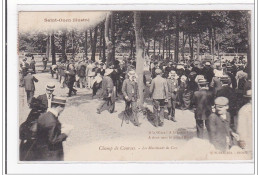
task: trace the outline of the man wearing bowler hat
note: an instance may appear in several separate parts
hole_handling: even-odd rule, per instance
[[[162,78],[161,73],[162,75],[162,71],[160,69],[156,69],[155,71],[156,77],[152,80],[150,88],[150,94],[153,100],[153,111],[155,115],[155,124],[156,128],[159,124],[159,126],[163,126],[164,122],[164,111],[165,103],[169,102],[168,101],[168,87],[166,79]]]
[[[45,111],[49,108],[51,107],[51,102],[54,96],[53,93],[55,89],[55,85],[52,83],[48,83],[46,86],[46,93],[38,96],[37,99],[38,99],[42,102],[40,103],[43,104],[45,110],[43,111]]]
[[[212,112],[212,106],[214,106],[214,99],[213,94],[209,91],[208,87],[208,83],[206,79],[205,80],[204,77],[202,79],[198,79],[198,82],[199,90],[194,92],[194,94],[192,102],[193,103],[195,107],[195,111],[194,111],[196,123],[197,133],[197,137],[199,138],[203,138],[204,127],[205,125],[207,129],[209,132],[208,119],[209,117]]]
[[[35,159],[39,161],[63,161],[64,159],[64,155],[62,142],[66,140],[66,139],[70,133],[73,127],[69,125],[61,125],[58,118],[63,111],[65,107],[66,101],[66,99],[62,97],[54,97],[51,103],[51,108],[48,108],[47,112],[40,115],[37,121],[37,136],[35,153],[36,155]]]
[[[27,102],[29,106],[34,95],[35,89],[35,87],[34,82],[38,82],[38,79],[36,78],[32,75],[33,71],[33,69],[28,69],[28,73],[27,74],[24,78],[24,85],[27,96]]]

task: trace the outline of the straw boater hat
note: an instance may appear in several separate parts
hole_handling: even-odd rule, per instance
[[[205,64],[206,66],[210,66],[211,64],[208,60]]]
[[[176,79],[180,77],[176,74],[176,72],[172,70],[172,71],[169,72],[169,78],[173,76],[174,77],[175,77]]]
[[[56,96],[51,100],[53,101],[50,103],[55,104],[65,105],[66,103],[66,98],[62,97],[57,97]]]
[[[244,97],[251,98],[252,96],[252,90],[247,90],[245,95],[244,96]]]
[[[227,106],[229,104],[229,100],[225,97],[217,97],[215,100],[215,105],[218,106]]]
[[[54,84],[50,82],[50,84],[49,82],[46,86],[46,90],[50,90],[54,91],[55,87],[55,84]]]
[[[113,69],[106,69],[105,72],[104,76],[105,75],[106,76],[112,73],[113,71]]]

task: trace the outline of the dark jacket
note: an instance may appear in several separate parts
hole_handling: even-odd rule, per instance
[[[125,79],[122,86],[122,92],[124,96],[124,99],[127,95],[129,99],[129,101],[137,101],[138,95],[138,87],[137,82],[132,82],[128,79]]]
[[[218,149],[222,151],[226,150],[231,144],[226,142],[227,137],[230,141],[231,143],[231,136],[230,119],[231,119],[229,113],[226,114],[226,120],[223,120],[220,116],[215,113],[212,113],[209,117],[209,134],[210,142],[214,145],[216,149]]]
[[[43,105],[44,109],[44,111],[46,111],[48,107],[48,99],[47,94],[42,94],[44,95],[40,95],[36,98],[39,100],[40,100],[42,105]],[[52,99],[54,97],[53,93],[52,95]]]
[[[201,89],[201,90],[195,92],[193,98],[192,102],[194,105],[196,109],[195,110],[195,119],[198,120],[207,120],[210,115],[212,112],[212,107],[214,104],[214,99],[213,94],[209,91],[205,89]]]
[[[103,80],[102,81],[102,96],[103,98],[107,98],[109,94],[112,94],[114,85],[113,86],[113,82],[112,79],[108,76],[104,76]]]
[[[35,91],[35,87],[34,82],[38,82],[38,78],[37,80],[33,75],[29,74],[28,74],[24,77],[25,89],[27,91]]]
[[[37,156],[36,160],[47,161],[62,161],[64,158],[64,154],[63,149],[62,142],[66,140],[67,136],[66,134],[62,133],[61,132],[61,124],[56,116],[50,112],[47,112],[43,114],[38,118],[37,130],[37,134],[36,151]]]

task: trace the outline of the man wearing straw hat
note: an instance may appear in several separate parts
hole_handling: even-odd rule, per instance
[[[32,75],[33,71],[33,69],[28,69],[28,73],[27,74],[24,78],[24,85],[27,96],[27,102],[29,106],[34,95],[35,89],[35,87],[34,82],[38,82],[38,79],[36,78]]]
[[[138,91],[137,76],[134,70],[133,70],[128,73],[129,78],[124,80],[122,87],[122,92],[124,97],[125,103],[125,108],[126,122],[128,125],[129,121],[129,117],[131,116],[131,112],[132,112],[132,116],[133,122],[135,126],[139,126],[140,124],[138,120],[137,114],[138,110],[137,107]]]
[[[108,106],[108,109],[110,113],[113,113],[114,111],[115,105],[115,101],[114,97],[113,88],[114,87],[113,82],[110,76],[113,71],[113,69],[106,69],[105,72],[102,82],[102,96],[104,101],[101,103],[97,109],[97,113],[99,114],[103,111],[105,106]]]
[[[175,108],[177,95],[178,87],[178,78],[179,78],[175,71],[174,72],[173,70],[169,72],[169,76],[167,80],[167,82],[169,93],[168,98],[169,96],[168,105],[168,118],[174,122],[178,122],[175,119]]]
[[[38,96],[38,97],[36,98],[40,100],[42,105],[43,105],[45,110],[43,111],[45,111],[49,108],[51,107],[51,102],[54,96],[53,93],[55,89],[55,85],[51,82],[49,82],[46,86],[46,93]]]
[[[168,88],[166,79],[162,78],[161,73],[162,75],[162,73],[161,69],[156,69],[155,71],[156,77],[152,80],[151,84],[150,89],[151,96],[153,100],[153,111],[155,115],[155,126],[163,126],[164,122],[164,113],[165,101],[167,104],[168,100]]]
[[[64,110],[66,102],[66,99],[62,97],[54,97],[51,104],[51,108],[49,108],[47,112],[40,115],[37,121],[37,129],[36,150],[35,152],[36,156],[36,160],[41,161],[63,161],[64,159],[64,155],[62,142],[66,140],[66,139],[70,133],[73,127],[69,125],[64,125],[66,124],[61,125],[58,118]]]
[[[213,100],[214,100],[213,94],[209,91],[208,87],[208,83],[206,79],[205,80],[204,77],[201,79],[196,80],[198,81],[199,90],[194,92],[193,100],[192,101],[195,107],[195,111],[194,111],[196,123],[197,133],[197,137],[199,138],[203,138],[204,128],[205,125],[208,131],[209,130],[208,121],[208,119],[210,115],[212,112],[212,107],[214,104]]]

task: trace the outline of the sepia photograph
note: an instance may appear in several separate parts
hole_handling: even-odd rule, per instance
[[[17,69],[19,73],[18,94],[18,118],[17,129],[19,133],[17,148],[19,152],[19,163],[55,161],[73,162],[110,161],[159,161],[254,161],[254,138],[253,91],[254,77],[252,64],[254,60],[252,49],[254,45],[252,37],[252,10],[185,10],[101,11],[18,11]]]

